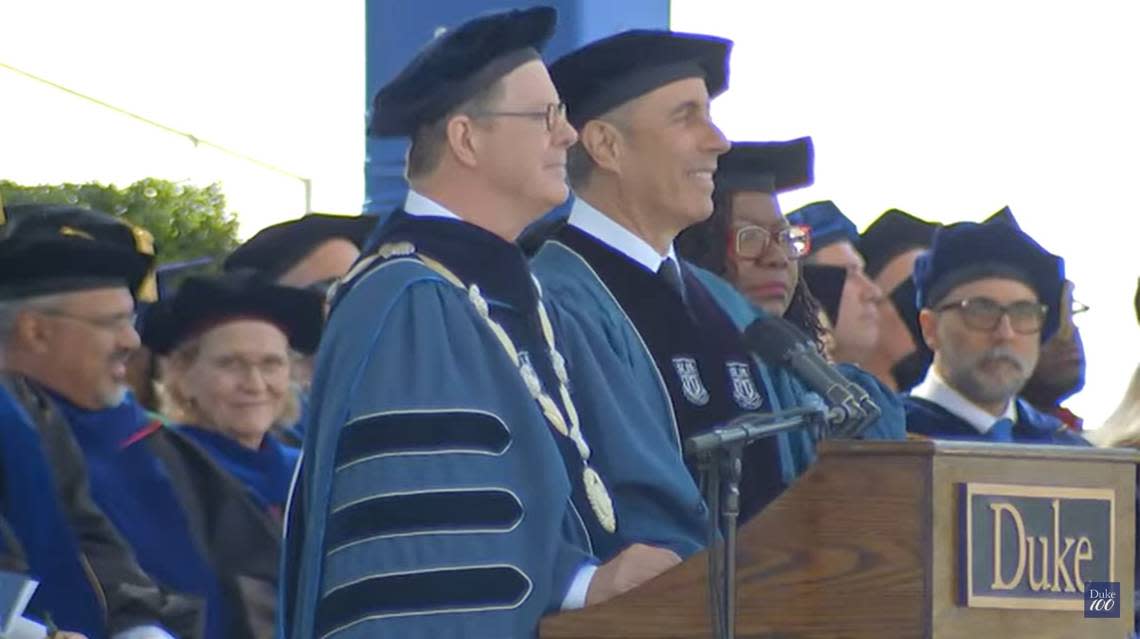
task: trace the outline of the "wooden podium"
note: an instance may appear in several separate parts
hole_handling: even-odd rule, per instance
[[[895,442],[822,442],[817,463],[791,488],[739,531],[737,634],[738,638],[967,638],[1008,637],[1059,638],[1124,638],[1133,625],[1136,466],[1140,453],[1124,450],[914,440]],[[544,639],[710,638],[711,634],[707,604],[707,556],[702,552],[648,583],[604,604],[543,619],[539,635]],[[1119,618],[1085,619],[1083,594],[1021,585],[1021,592],[989,590],[997,597],[974,596],[982,589],[1018,578],[1018,552],[1025,548],[1007,501],[1022,509],[1030,547],[1052,550],[1049,530],[1034,538],[1032,528],[1046,510],[1077,514],[1039,524],[1057,529],[1056,537],[1070,546],[1060,568],[1042,565],[1042,553],[1028,559],[1028,573],[1064,585],[1075,574],[1081,577],[1081,564],[1072,565],[1074,558],[1085,556],[1084,578],[1099,580],[1091,565],[1098,561],[1120,585]],[[993,536],[1006,542],[1003,568],[987,554],[974,569],[965,555],[988,552],[981,538],[994,526]],[[992,563],[998,577],[973,578]],[[1092,529],[1086,549],[1084,533],[1071,531],[1087,525]],[[968,524],[967,511],[978,521],[990,514],[987,522]]]

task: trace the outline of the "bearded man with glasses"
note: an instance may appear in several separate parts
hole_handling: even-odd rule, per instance
[[[917,258],[914,275],[920,324],[925,341],[934,353],[934,361],[926,377],[905,400],[910,432],[935,438],[1006,442],[1087,445],[1084,439],[1068,430],[1058,418],[1040,412],[1018,396],[1031,376],[1039,358],[1042,344],[1060,327],[1060,303],[1065,280],[1063,259],[1047,252],[1021,230],[1008,224],[959,223],[938,229],[930,249]]]

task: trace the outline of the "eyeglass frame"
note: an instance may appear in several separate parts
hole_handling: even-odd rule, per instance
[[[729,243],[730,253],[733,257],[744,259],[756,259],[764,255],[770,247],[774,238],[773,233],[767,228],[753,224],[730,231]],[[762,231],[766,236],[764,248],[757,255],[751,256],[742,255],[740,251],[740,234],[754,229]],[[791,260],[798,260],[810,254],[812,244],[811,227],[806,225],[791,225],[781,228],[777,235],[790,233],[796,230],[804,234],[805,247],[800,255],[791,256],[785,248],[785,252]],[[785,247],[791,247],[790,241]]]
[[[530,119],[542,119],[545,123],[548,133],[553,133],[561,122],[565,121],[567,116],[567,103],[561,102],[546,103],[544,111],[496,111],[488,110],[474,111],[467,114],[473,117],[522,117]]]
[[[990,298],[982,296],[976,296],[942,304],[934,308],[934,312],[942,312],[948,310],[958,310],[962,312],[963,322],[968,328],[981,332],[992,332],[1000,326],[1003,318],[1009,317],[1011,329],[1016,333],[1022,335],[1031,335],[1040,333],[1045,324],[1050,307],[1046,304],[1024,301],[1020,301],[1005,305],[1000,304]],[[988,328],[971,323],[967,318],[972,317],[976,319],[980,316],[970,314],[967,307],[980,302],[984,302],[991,305],[1000,311],[992,325]],[[1038,324],[1033,330],[1027,331],[1020,330],[1015,326],[1011,310],[1017,306],[1035,308],[1038,312]]]
[[[100,317],[92,317],[68,312],[53,308],[34,308],[33,311],[44,315],[74,320],[94,328],[111,332],[115,332],[127,327],[133,328],[137,325],[138,315],[137,310],[129,313],[118,313],[110,316]]]
[[[252,370],[256,370],[262,379],[274,379],[284,374],[287,378],[294,359],[291,353],[286,353],[285,357],[279,360],[273,356],[254,362],[240,356],[229,354],[205,359],[205,363],[213,369],[223,374],[233,376],[248,376]]]

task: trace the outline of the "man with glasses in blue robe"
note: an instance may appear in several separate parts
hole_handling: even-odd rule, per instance
[[[939,228],[930,249],[917,258],[913,276],[923,338],[935,355],[925,379],[905,398],[908,431],[932,438],[1003,442],[1087,445],[1085,440],[1071,431],[1057,418],[1039,411],[1018,396],[1036,367],[1042,343],[1058,330],[1064,281],[1064,261],[1049,253],[1014,225],[998,222],[981,224],[965,222]]]
[[[532,637],[542,615],[604,600],[680,562],[670,550],[635,544],[600,566],[585,539],[584,520],[614,531],[622,526],[575,411],[560,350],[524,255],[514,242],[524,227],[566,199],[565,152],[576,139],[539,52],[554,30],[555,10],[539,7],[478,17],[435,38],[375,96],[370,135],[411,138],[406,172],[411,189],[403,206],[386,220],[371,251],[338,284],[318,356],[301,469],[287,517],[282,634],[287,637]]]

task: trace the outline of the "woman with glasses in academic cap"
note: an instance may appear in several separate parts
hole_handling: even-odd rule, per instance
[[[709,219],[688,229],[678,237],[677,247],[683,257],[728,281],[757,307],[766,313],[784,318],[812,338],[821,352],[830,356],[834,341],[833,331],[838,322],[847,271],[840,267],[804,264],[801,260],[811,251],[811,228],[791,224],[782,214],[777,197],[779,193],[809,185],[812,180],[813,147],[810,137],[784,142],[735,142],[729,152],[719,158],[713,197],[714,210]],[[869,374],[848,363],[837,367],[846,376],[865,388],[877,403],[896,404],[898,399]]]
[[[808,185],[812,182],[813,148],[810,137],[784,142],[734,142],[730,151],[720,157],[714,178],[713,213],[708,219],[683,231],[676,241],[680,256],[707,271],[699,274],[708,288],[738,324],[747,324],[764,314],[782,317],[812,338],[820,352],[828,356],[834,343],[832,330],[838,321],[846,269],[818,265],[809,268],[800,261],[811,250],[811,232],[807,227],[790,224],[781,211],[777,194]],[[901,400],[869,374],[850,364],[837,364],[837,371],[865,389],[885,414],[902,415]],[[791,440],[793,457],[810,456],[813,445],[804,434]],[[735,303],[734,288],[752,303],[746,309]]]
[[[174,296],[153,306],[145,318],[142,341],[161,357],[160,403],[162,412],[246,487],[252,499],[279,523],[300,449],[285,444],[270,434],[273,428],[295,421],[300,408],[290,386],[291,349],[304,354],[315,352],[323,321],[321,296],[308,290],[278,285],[251,271],[239,271],[217,276],[188,278]]]
[[[812,147],[810,137],[787,142],[769,143],[738,142],[719,159],[713,196],[714,210],[709,219],[684,231],[678,238],[677,247],[681,255],[701,267],[728,280],[757,306],[772,315],[784,317],[813,338],[822,351],[828,335],[820,300],[809,291],[798,260],[810,251],[810,228],[789,224],[782,214],[776,197],[778,193],[808,185],[811,181]]]

